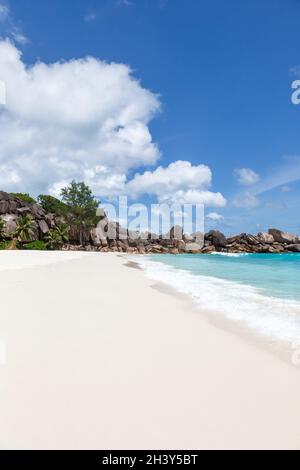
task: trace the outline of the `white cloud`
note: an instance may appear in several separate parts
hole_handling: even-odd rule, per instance
[[[92,57],[51,64],[39,62],[28,68],[22,61],[20,51],[8,41],[0,41],[0,79],[6,83],[7,107],[0,112],[0,132],[5,138],[0,140],[0,165],[9,163],[19,181],[8,179],[3,189],[10,190],[16,189],[37,192],[45,191],[73,178],[86,180],[94,190],[109,189],[125,185],[127,170],[155,163],[159,157],[159,150],[153,142],[147,125],[161,106],[158,99],[154,94],[143,88],[137,80],[133,78],[129,67],[123,64],[106,63]]]
[[[247,186],[247,185],[251,185],[257,183],[260,179],[260,175],[249,168],[240,168],[242,169],[237,169],[234,171],[234,175],[236,178],[239,184]]]
[[[210,212],[212,213],[207,214],[206,218],[212,221],[216,221],[215,222],[225,219],[224,218],[221,214],[214,212]]]
[[[12,29],[11,34],[15,42],[16,42],[22,45],[27,44],[29,41],[27,37],[17,28],[13,28],[15,29]]]
[[[202,204],[209,207],[224,207],[226,204],[226,200],[223,195],[219,192],[215,193],[208,190],[198,190],[194,189],[192,190],[180,190],[172,195],[166,195],[165,198],[161,198],[162,202],[164,200],[173,202],[177,202],[180,204]]]
[[[28,67],[23,63],[21,53],[10,41],[0,41],[0,78],[6,85],[6,107],[0,110],[0,134],[6,137],[0,140],[0,166],[2,170],[1,189],[9,191],[29,191],[34,195],[45,191],[58,196],[61,189],[73,179],[84,180],[97,196],[110,198],[122,194],[127,194],[132,198],[148,193],[160,202],[196,203],[214,207],[222,207],[227,203],[222,193],[210,191],[212,176],[210,168],[205,165],[193,165],[189,162],[178,160],[165,167],[160,166],[152,171],[137,174],[129,181],[128,176],[134,169],[155,164],[160,156],[159,148],[152,140],[148,125],[160,108],[158,97],[144,88],[132,75],[130,68],[125,64],[107,63],[92,57],[51,64],[40,62]]]
[[[160,202],[177,202],[181,204],[189,203],[194,204],[204,204],[210,206],[220,207],[225,205],[226,201],[222,194],[209,191],[208,189],[211,185],[212,175],[210,168],[205,165],[198,165],[194,166],[188,161],[183,161],[179,160],[172,163],[167,167],[160,166],[153,171],[147,171],[142,174],[136,174],[132,180],[127,184],[126,189],[132,195],[147,194],[156,196]]]
[[[283,163],[272,169],[266,177],[262,179],[260,179],[258,183],[249,188],[244,192],[235,195],[231,201],[233,206],[244,208],[256,208],[264,202],[258,198],[270,191],[277,189],[281,192],[287,193],[293,190],[291,183],[293,183],[300,180],[300,156],[287,156],[283,158]],[[268,202],[269,205],[273,203]],[[276,200],[274,204],[277,204]]]
[[[3,186],[7,184],[13,184],[11,185],[18,184],[21,180],[21,179],[17,172],[9,165],[5,164],[1,164],[0,167],[0,185]]]
[[[240,208],[252,209],[257,207],[260,205],[260,201],[255,194],[249,193],[251,192],[246,192],[246,193],[238,195],[233,201],[233,206]]]
[[[21,30],[20,25],[17,25],[14,19],[11,11],[9,7],[6,3],[0,3],[0,22],[2,26],[1,29],[2,34],[9,35],[13,41],[23,45],[27,43],[28,39]]]
[[[261,194],[279,187],[288,185],[292,183],[300,180],[300,156],[287,156],[283,158],[284,163],[277,167],[273,169],[270,173],[270,175],[263,180],[261,182],[255,189],[255,194]]]

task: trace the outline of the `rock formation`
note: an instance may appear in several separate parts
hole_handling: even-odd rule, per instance
[[[175,226],[164,236],[151,233],[141,233],[128,230],[122,227],[117,222],[109,221],[103,212],[97,227],[81,230],[76,227],[69,227],[69,243],[64,246],[64,250],[109,251],[147,254],[145,253],[169,253],[173,254],[184,253],[200,253],[207,254],[217,251],[235,253],[269,253],[300,252],[300,237],[273,228],[267,233],[261,232],[256,235],[244,233],[226,238],[224,234],[216,230],[212,230],[205,234],[198,232],[191,234],[185,234],[180,226]],[[35,240],[42,240],[51,228],[65,221],[60,217],[46,213],[42,207],[35,203],[28,203],[10,194],[0,191],[0,216],[5,223],[5,238],[10,239],[15,230],[18,218],[25,214],[30,214],[34,221],[35,231]]]
[[[2,191],[0,191],[0,216],[5,223],[4,230],[5,233],[8,238],[12,235],[16,228],[16,223],[19,218],[24,215],[31,215],[34,222],[35,239],[42,239],[47,234],[49,230],[55,226],[55,216],[52,214],[47,214],[42,207],[35,203],[28,203],[19,198]]]

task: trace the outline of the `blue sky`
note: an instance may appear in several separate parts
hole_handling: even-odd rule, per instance
[[[139,110],[132,120],[140,125],[134,139],[142,139],[143,157],[138,157],[141,148],[124,150],[125,165],[118,156],[116,165],[107,164],[108,156],[101,163],[100,179],[113,175],[113,184],[110,179],[106,186],[117,192],[118,184],[128,187],[139,201],[157,201],[178,193],[182,201],[190,201],[194,194],[199,201],[199,191],[205,191],[207,206],[207,228],[216,227],[228,233],[264,230],[271,225],[300,233],[299,207],[300,199],[300,107],[291,103],[291,83],[300,77],[299,27],[300,15],[300,1],[296,0],[210,0],[56,0],[46,1],[0,0],[0,29],[2,39],[9,38],[22,53],[23,66],[35,65],[36,61],[47,64],[92,56],[102,61],[128,65],[132,71],[123,82],[121,76],[115,87],[125,87],[127,113],[139,99]],[[55,153],[39,157],[39,163],[34,165],[34,179],[27,168],[43,144],[36,139],[24,150],[7,145],[0,150],[3,177],[0,182],[3,189],[13,190],[17,185],[34,193],[59,187],[58,168],[63,168]],[[45,132],[45,137],[54,142],[49,129],[54,125],[45,118],[42,131],[33,123],[37,105],[32,104],[30,112],[22,105],[11,105],[9,127],[3,110],[1,133],[13,136],[20,118],[27,119],[27,124],[20,134]],[[1,53],[7,57],[12,52],[3,47],[0,51],[0,79],[9,81],[7,59],[1,61]],[[66,127],[73,148],[78,123],[68,122],[67,118],[60,125]],[[76,163],[69,157],[66,178],[78,175],[78,154]],[[58,139],[56,153],[63,158],[66,145],[61,133]],[[85,86],[96,88],[104,76],[99,70],[99,79],[92,83],[78,82],[83,90]],[[106,109],[107,115],[124,105],[121,98]],[[36,87],[52,86],[37,74]],[[178,164],[174,171],[169,164],[188,161],[192,168]],[[94,112],[87,117],[91,129],[95,127]],[[90,178],[96,163],[96,156],[86,173]],[[43,163],[43,158],[55,161],[56,169]],[[167,180],[168,191],[164,194],[159,182]],[[72,86],[76,86],[65,67],[64,73]],[[138,81],[133,92],[129,75]],[[51,112],[45,99],[45,115],[50,116]],[[133,125],[132,121],[123,125],[130,132]],[[91,132],[86,125],[84,132],[87,140]],[[173,182],[182,175],[181,185]],[[215,196],[219,193],[224,199],[223,203]],[[210,176],[205,173],[206,166],[211,171]],[[164,167],[160,173],[155,170],[159,166]],[[146,129],[151,135],[151,143],[146,134]],[[105,141],[105,150],[111,143]],[[22,179],[27,170],[29,177]],[[95,187],[99,193],[100,182]],[[91,151],[99,147],[99,141]],[[38,105],[43,107],[43,98]]]

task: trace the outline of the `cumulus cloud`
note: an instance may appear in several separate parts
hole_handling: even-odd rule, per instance
[[[189,161],[184,161],[178,160],[165,167],[160,166],[153,171],[147,171],[142,174],[136,174],[132,180],[127,184],[126,189],[131,195],[147,194],[156,196],[160,202],[176,202],[182,204],[188,203],[195,204],[202,204],[219,207],[224,206],[226,201],[222,194],[212,192],[208,189],[211,185],[212,175],[210,168],[205,165],[197,165],[193,166]]]
[[[7,179],[6,190],[24,190],[29,188],[34,192],[46,191],[55,185],[73,178],[84,179],[97,191],[102,186],[110,188],[118,183],[124,184],[128,170],[144,165],[154,164],[159,157],[159,150],[152,140],[148,124],[160,107],[158,97],[142,87],[132,75],[129,67],[123,64],[107,63],[91,57],[52,64],[39,62],[29,67],[23,63],[21,53],[14,45],[7,41],[0,41],[0,79],[6,83],[7,106],[0,113],[0,130],[2,137],[0,143],[0,165],[9,163],[14,176]]]
[[[34,195],[45,191],[58,197],[61,189],[74,179],[86,182],[97,196],[108,198],[123,194],[134,198],[147,193],[161,202],[196,203],[216,207],[223,207],[227,202],[221,193],[210,191],[212,176],[210,168],[205,165],[193,165],[187,161],[176,161],[165,167],[160,166],[152,171],[137,173],[130,181],[127,176],[142,167],[156,164],[161,154],[149,131],[149,123],[161,107],[157,96],[145,88],[134,78],[127,64],[107,63],[92,57],[48,64],[41,62],[28,66],[22,60],[22,53],[9,41],[0,41],[0,78],[6,85],[6,106],[0,109],[0,144],[0,188],[9,191],[29,191]]]
[[[246,186],[251,185],[257,183],[260,179],[260,175],[249,168],[240,168],[242,169],[237,169],[234,171],[234,175],[236,178],[239,184]]]
[[[220,214],[215,212],[211,212],[206,215],[206,218],[212,221],[217,222],[222,220],[225,218]]]

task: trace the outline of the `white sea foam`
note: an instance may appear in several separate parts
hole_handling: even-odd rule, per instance
[[[184,270],[178,269],[164,263],[153,261],[146,257],[139,257],[134,259],[139,263],[149,278],[167,284],[180,292],[191,296],[199,308],[209,313],[220,314],[231,320],[240,322],[244,325],[257,333],[275,341],[292,343],[300,345],[300,302],[268,296],[261,293],[260,289],[251,286],[207,276],[196,275]]]
[[[219,252],[212,252],[211,255],[221,256],[230,257],[242,257],[249,256],[249,253],[235,253]]]

